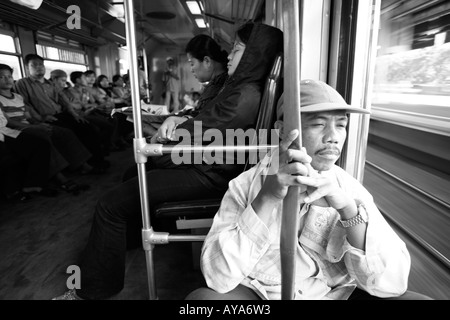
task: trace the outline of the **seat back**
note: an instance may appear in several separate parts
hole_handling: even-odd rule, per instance
[[[270,130],[273,126],[276,120],[276,107],[282,91],[282,74],[283,54],[279,53],[274,60],[273,66],[266,81],[255,127],[257,133],[252,138],[251,145],[260,145],[268,143],[275,143],[275,141],[270,142]],[[155,215],[158,219],[177,218],[182,218],[182,223],[177,222],[178,228],[191,229],[195,227],[192,221],[186,222],[187,219],[198,219],[200,225],[204,226],[209,224],[211,219],[213,218],[219,207],[222,199],[219,198],[215,199],[206,199],[170,202],[166,202],[159,205],[155,208]],[[257,152],[251,152],[247,160],[244,171],[247,170],[257,163],[264,154]]]
[[[277,141],[271,141],[271,136],[270,131],[273,127],[276,120],[276,107],[282,91],[282,82],[280,81],[282,78],[283,56],[281,52],[276,56],[271,70],[266,81],[255,128],[256,130],[256,134],[253,138],[251,145],[256,145],[273,144]],[[263,156],[263,154],[254,152],[256,153],[251,153],[244,169],[246,171],[260,160],[259,156]]]

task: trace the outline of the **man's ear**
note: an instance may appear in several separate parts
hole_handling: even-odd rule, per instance
[[[210,66],[212,62],[211,63],[211,58],[209,56],[205,56],[203,60],[203,61],[205,64],[205,65],[209,67]]]

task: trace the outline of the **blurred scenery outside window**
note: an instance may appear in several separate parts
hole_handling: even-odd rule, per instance
[[[378,109],[388,109],[392,111],[421,115],[425,114],[435,117],[442,117],[450,119],[450,4],[446,1],[442,1],[435,5],[425,6],[423,1],[411,0],[413,1],[382,0],[381,16],[373,98],[372,102],[375,116]]]

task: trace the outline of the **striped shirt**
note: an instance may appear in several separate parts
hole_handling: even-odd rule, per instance
[[[300,224],[296,255],[295,290],[295,299],[348,299],[356,286],[375,296],[382,297],[398,296],[406,292],[410,267],[410,256],[404,243],[387,223],[377,208],[370,193],[356,180],[337,165],[326,174],[333,174],[344,191],[364,204],[369,217],[366,235],[366,246],[365,251],[352,247],[347,240],[346,231],[338,222],[340,216],[334,208],[303,205],[299,213]],[[281,223],[282,202],[271,214],[271,220],[267,225],[263,223],[253,209],[251,204],[260,191],[268,172],[271,159],[267,156],[256,166],[231,181],[202,249],[201,264],[202,271],[208,286],[220,293],[227,293],[240,284],[251,288],[263,299],[281,299],[280,227]]]
[[[0,123],[0,131],[3,135],[8,136],[13,138],[17,138],[20,134],[20,130],[15,129],[7,127],[7,117],[6,119],[5,114],[9,119],[28,124],[29,123],[25,115],[25,106],[22,96],[12,92],[13,96],[9,98],[2,95],[0,95],[0,108],[1,106],[0,114],[1,118]]]
[[[3,142],[5,141],[5,135],[3,133],[3,128],[6,128],[6,126],[8,122],[0,108],[0,141]]]

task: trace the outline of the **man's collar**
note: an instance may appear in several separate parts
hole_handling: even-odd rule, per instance
[[[44,78],[43,77],[44,81],[42,82],[38,79],[34,77],[30,76],[28,78],[32,80],[30,81],[41,83],[47,83],[50,81],[48,80]]]

